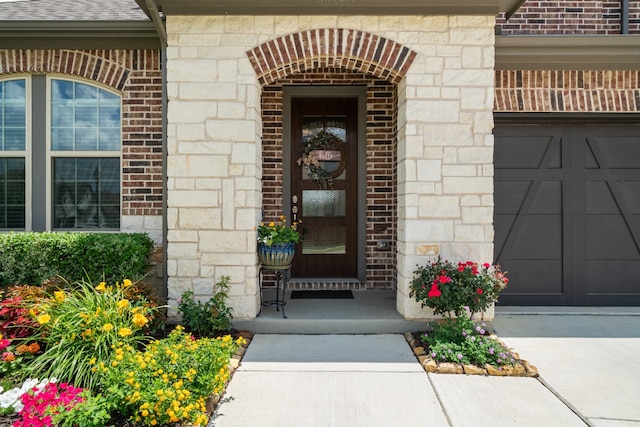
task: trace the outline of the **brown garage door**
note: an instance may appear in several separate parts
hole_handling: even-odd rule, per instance
[[[594,119],[572,120],[572,124],[552,124],[563,118],[556,117],[521,125],[496,117],[495,144],[495,261],[509,272],[510,284],[500,298],[501,305],[640,305],[640,126],[625,121],[617,124],[592,124]]]

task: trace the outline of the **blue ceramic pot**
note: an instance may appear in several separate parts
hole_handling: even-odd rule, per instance
[[[287,243],[273,244],[272,246],[268,246],[262,243],[258,243],[258,258],[260,263],[265,267],[275,270],[286,270],[291,265],[295,249],[295,243]]]

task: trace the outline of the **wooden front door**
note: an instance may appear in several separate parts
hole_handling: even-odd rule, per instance
[[[291,98],[291,219],[302,221],[299,228],[302,238],[301,244],[297,245],[292,270],[292,278],[357,278],[357,259],[358,171],[357,98],[315,98]]]

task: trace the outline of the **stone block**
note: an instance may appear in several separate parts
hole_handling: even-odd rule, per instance
[[[192,230],[215,229],[219,229],[221,226],[221,208],[184,208],[180,209],[179,220],[179,227],[183,229]]]
[[[444,362],[439,364],[437,370],[438,373],[447,374],[461,374],[465,371],[463,371],[463,367],[461,365],[447,362]]]
[[[489,177],[443,177],[443,192],[449,194],[476,194],[480,195],[485,194],[493,194],[493,179]]]
[[[459,197],[453,196],[447,196],[432,195],[428,196],[420,196],[419,216],[422,218],[460,218],[460,213]]]
[[[464,373],[468,375],[487,375],[487,373],[486,369],[472,365],[464,365],[463,368]]]
[[[180,191],[172,191],[167,197],[167,201],[168,205],[175,208],[198,207],[202,208],[215,207],[219,205],[219,191],[204,191],[194,190],[192,191],[182,190]]]
[[[181,59],[183,60],[167,61],[167,79],[173,82],[209,82],[217,80],[218,74],[217,61],[213,60],[197,59],[189,60]]]
[[[246,240],[246,232],[242,231],[200,231],[199,250],[203,252],[220,252],[230,254],[235,252],[240,253],[249,251]],[[255,252],[255,247],[250,249]]]
[[[231,162],[233,163],[240,164],[244,163],[255,164],[258,158],[256,151],[256,143],[234,143],[232,149]]]
[[[440,181],[442,178],[442,164],[440,160],[417,160],[416,164],[417,168],[417,181]]]
[[[458,150],[458,158],[460,163],[487,164],[491,164],[493,161],[493,156],[494,152],[493,147],[460,147]]]
[[[242,141],[247,142],[256,140],[256,125],[255,121],[243,120],[207,120],[206,123],[207,136],[216,141]]]
[[[174,155],[168,157],[167,164],[167,168],[170,174],[174,176],[183,178],[188,177],[223,177],[228,176],[228,157],[221,155]]]

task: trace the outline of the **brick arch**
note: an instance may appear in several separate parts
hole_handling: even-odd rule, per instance
[[[136,60],[130,51],[101,51],[53,50],[6,50],[0,52],[0,74],[19,73],[57,73],[85,78],[92,81],[101,83],[112,88],[122,91],[126,86],[131,70],[127,67],[127,63],[133,64]],[[111,56],[121,56],[118,58],[104,58],[107,53]],[[132,56],[127,59],[127,55]]]
[[[357,30],[343,29],[314,29],[280,37],[262,44],[247,52],[248,57],[258,77],[260,84],[264,86],[285,77],[319,68],[340,68],[368,74],[396,84],[404,77],[416,56],[416,52],[392,40],[373,34]]]

